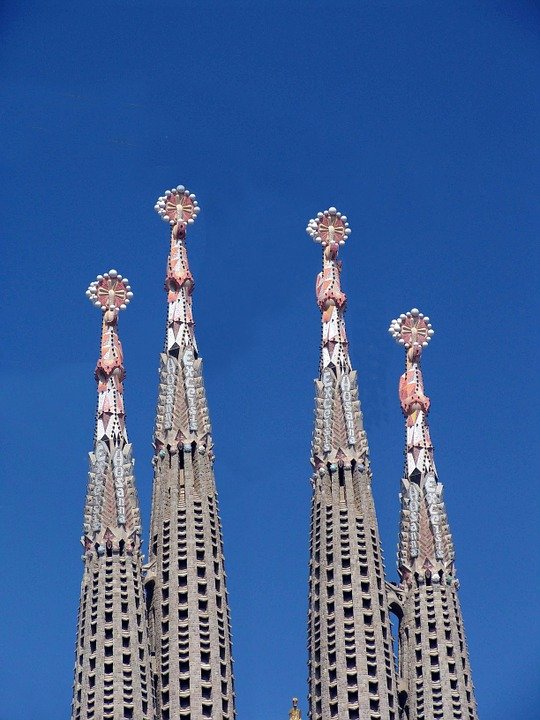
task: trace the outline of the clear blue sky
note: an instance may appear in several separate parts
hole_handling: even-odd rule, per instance
[[[173,184],[184,183],[198,195],[203,211],[190,233],[190,259],[196,279],[195,314],[214,431],[232,615],[239,718],[285,719],[293,694],[306,712],[306,633],[310,439],[320,326],[313,290],[321,252],[304,233],[307,219],[332,203],[348,215],[354,233],[343,251],[343,285],[349,297],[348,330],[373,459],[374,489],[389,578],[394,579],[404,429],[396,392],[403,356],[386,331],[391,318],[415,305],[430,316],[437,331],[424,359],[425,387],[432,400],[431,427],[457,550],[457,565],[480,713],[483,720],[538,718],[538,453],[538,244],[539,10],[532,1],[402,2],[15,2],[5,0],[1,9],[0,57],[2,229],[3,377],[2,464],[3,681],[0,720],[56,720],[68,717],[81,566],[79,540],[95,403],[93,372],[98,350],[99,316],[83,295],[94,275],[113,266],[130,278],[136,297],[120,321],[127,368],[126,403],[147,535],[151,481],[151,437],[165,319],[164,274],[168,231],[152,209],[157,196]]]

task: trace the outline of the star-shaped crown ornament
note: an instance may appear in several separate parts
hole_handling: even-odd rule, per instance
[[[182,223],[193,224],[197,216],[200,211],[200,207],[196,199],[196,195],[192,193],[182,185],[178,185],[177,187],[170,190],[165,191],[164,195],[159,197],[154,208],[163,221],[173,226],[179,222]]]
[[[92,304],[104,312],[106,311],[125,310],[133,297],[129,281],[115,270],[112,269],[99,276],[89,285],[86,295]]]
[[[420,312],[417,308],[413,308],[409,312],[401,314],[397,319],[393,319],[388,330],[397,343],[408,349],[412,347],[417,347],[426,348],[428,345],[434,333],[429,317]]]
[[[334,207],[330,207],[329,209],[318,213],[316,218],[309,220],[306,231],[315,242],[319,243],[324,247],[335,244],[344,245],[347,238],[351,233],[347,217],[340,212]]]

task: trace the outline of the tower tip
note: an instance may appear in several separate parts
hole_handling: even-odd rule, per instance
[[[193,224],[200,210],[200,207],[196,199],[196,195],[192,193],[182,185],[178,185],[177,187],[170,190],[165,191],[164,195],[159,197],[154,208],[163,220],[174,227],[178,222],[182,223]]]
[[[324,247],[337,244],[344,245],[346,238],[350,235],[351,230],[347,221],[347,216],[338,211],[335,207],[330,207],[329,209],[318,213],[317,216],[309,221],[306,230],[314,242],[320,243]]]
[[[292,720],[301,720],[301,712],[298,707],[298,698],[294,697],[292,699],[292,706],[289,712],[289,719]]]
[[[427,347],[434,333],[429,317],[420,312],[416,307],[406,313],[402,313],[397,319],[393,319],[388,330],[396,342],[408,350],[412,347],[421,348]]]
[[[113,311],[125,310],[132,299],[133,295],[128,279],[124,277],[112,268],[111,270],[97,276],[96,280],[91,282],[86,292],[86,295],[92,304],[104,312],[109,311]]]

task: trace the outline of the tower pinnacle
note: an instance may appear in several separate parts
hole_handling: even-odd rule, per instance
[[[322,334],[319,376],[316,381],[315,422],[312,445],[311,461],[315,471],[312,477],[311,537],[308,630],[310,720],[362,720],[369,717],[396,720],[398,711],[394,668],[391,656],[392,642],[381,549],[372,494],[368,446],[359,404],[357,376],[351,365],[344,316],[347,298],[340,285],[341,264],[337,258],[339,249],[351,232],[346,217],[332,207],[308,222],[307,233],[323,247],[323,267],[316,280],[316,297],[322,316]]]
[[[140,514],[133,473],[134,462],[125,424],[123,385],[125,374],[122,348],[118,334],[118,314],[129,304],[133,295],[127,279],[111,269],[91,283],[86,293],[91,302],[102,311],[102,326],[100,352],[95,371],[98,388],[98,402],[93,450],[90,454],[90,470],[84,517],[83,554],[84,568],[80,598],[72,720],[91,720],[98,717],[110,720],[121,720],[126,717],[150,720],[154,719],[146,620],[143,610],[143,591]]]
[[[289,712],[289,720],[301,720],[302,716],[301,711],[298,706],[298,700],[295,696],[292,699],[292,706]]]
[[[178,356],[181,349],[191,347],[196,354],[197,350],[195,339],[191,296],[194,288],[194,280],[189,268],[186,244],[186,231],[188,225],[193,224],[200,210],[195,194],[191,193],[180,184],[159,198],[154,208],[163,220],[171,225],[170,245],[165,286],[168,293],[168,312],[166,350]]]
[[[399,565],[403,580],[410,582],[413,574],[427,574],[431,577],[435,573],[435,581],[442,580],[453,581],[453,568],[454,552],[442,496],[442,486],[438,481],[430,432],[427,418],[431,401],[424,391],[423,377],[420,362],[423,349],[427,347],[434,333],[429,317],[424,316],[416,307],[391,322],[389,332],[406,351],[406,371],[400,378],[399,389],[400,404],[406,420],[406,445],[402,500],[405,504],[402,513],[402,532],[400,538]],[[422,489],[425,493],[426,503],[422,502]]]
[[[98,408],[96,422],[96,441],[104,441],[111,447],[119,444],[122,438],[127,443],[123,395],[123,382],[125,375],[122,348],[118,335],[118,315],[120,310],[125,310],[133,297],[128,281],[113,269],[99,276],[90,284],[86,294],[92,304],[102,311],[102,326],[100,354],[96,367],[95,376],[98,383]]]
[[[186,229],[196,219],[199,209],[195,195],[179,185],[159,198],[154,208],[171,229],[165,286],[167,293],[167,325],[164,351],[161,355],[159,390],[154,436],[154,477],[149,558],[146,579],[150,642],[152,658],[158,720],[234,720],[235,714],[229,612],[220,523],[214,475],[211,431],[202,373],[202,363],[195,340],[192,301],[194,282],[189,266],[186,245]]]
[[[321,370],[330,366],[342,369],[350,369],[350,361],[348,355],[348,346],[343,315],[346,307],[346,295],[341,290],[340,280],[341,262],[337,260],[339,247],[345,244],[345,240],[351,233],[346,217],[332,207],[325,211],[318,213],[316,218],[310,220],[306,229],[314,241],[321,244],[323,248],[323,268],[317,277],[316,286],[317,301],[322,313],[322,323]]]
[[[310,220],[306,229],[314,241],[320,243],[323,249],[323,267],[316,279],[316,300],[321,311],[322,331],[320,357],[319,378],[316,382],[317,393],[315,410],[316,418],[312,446],[312,463],[317,471],[325,461],[334,464],[349,464],[354,459],[359,460],[361,456],[367,461],[368,450],[366,437],[363,428],[358,397],[357,376],[351,365],[344,316],[347,298],[341,287],[340,277],[342,263],[337,259],[339,247],[344,245],[351,232],[347,218],[333,206],[326,211],[318,213],[315,219]]]
[[[400,404],[406,420],[405,466],[401,489],[401,511],[398,565],[402,603],[399,631],[399,669],[404,709],[410,720],[433,720],[449,717],[466,717],[470,720],[477,718],[469,661],[454,569],[454,549],[443,498],[443,488],[438,479],[428,421],[430,401],[425,392],[420,360],[434,333],[429,318],[414,308],[391,322],[389,332],[406,351],[406,368],[399,381]]]

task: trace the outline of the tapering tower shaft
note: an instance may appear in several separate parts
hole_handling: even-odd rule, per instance
[[[156,209],[171,226],[171,240],[166,283],[168,306],[165,348],[161,356],[159,393],[154,439],[154,477],[149,560],[147,576],[147,601],[158,720],[198,720],[205,718],[229,720],[235,717],[230,623],[220,519],[213,470],[213,450],[210,425],[202,375],[202,364],[195,341],[192,308],[193,278],[189,269],[186,245],[186,226],[194,221],[199,209],[194,196],[180,186],[159,199]]]
[[[399,667],[400,681],[406,692],[404,703],[408,720],[429,720],[459,718],[477,720],[477,715],[470,666],[454,568],[454,549],[443,498],[443,489],[437,475],[427,417],[431,402],[425,393],[420,362],[422,350],[428,343],[433,332],[429,319],[415,308],[392,322],[389,331],[406,350],[406,369],[400,379],[399,392],[401,407],[406,420],[405,467],[401,490],[401,513],[398,564],[403,604],[399,630]]]
[[[349,233],[347,218],[331,208],[308,223],[308,233],[323,246],[323,269],[317,278],[316,291],[318,304],[322,312],[322,338],[320,371],[316,386],[315,427],[312,446],[313,484],[311,527],[308,633],[309,663],[309,703],[311,720],[337,720],[397,719],[396,679],[382,553],[371,487],[371,474],[368,445],[359,403],[357,376],[350,363],[344,317],[346,298],[340,287],[340,264],[337,259],[338,249]]]
[[[154,720],[148,642],[143,590],[140,515],[133,474],[134,462],[126,431],[123,392],[124,369],[122,349],[118,335],[117,323],[118,311],[126,307],[133,295],[126,280],[112,269],[90,285],[87,295],[93,303],[103,311],[101,350],[96,369],[98,388],[98,403],[94,447],[90,455],[90,470],[84,517],[83,554],[84,567],[79,608],[72,720]]]

